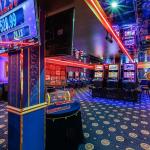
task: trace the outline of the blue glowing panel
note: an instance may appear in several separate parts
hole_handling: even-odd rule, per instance
[[[0,3],[0,41],[20,41],[33,38],[37,38],[38,36],[37,21],[36,12],[35,1],[33,0],[1,0]]]

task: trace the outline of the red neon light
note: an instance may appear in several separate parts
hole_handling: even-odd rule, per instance
[[[0,45],[4,45],[8,44],[12,45],[10,44],[19,45],[34,45],[36,43],[32,43],[22,42],[14,42],[10,41],[6,42],[8,41],[2,41],[4,42],[0,42]]]
[[[51,63],[57,64],[61,65],[59,64],[66,66],[70,66],[82,68],[86,68],[89,69],[94,70],[94,65],[91,65],[78,62],[70,61],[60,60],[52,58],[48,58],[44,61]]]
[[[107,32],[110,32],[113,36],[121,48],[123,52],[127,55],[130,61],[133,62],[133,60],[129,54],[119,38],[113,30],[110,24],[109,25],[109,21],[105,18],[106,14],[104,16],[104,12],[102,10],[104,9],[101,8],[99,2],[97,5],[94,3],[97,3],[92,0],[87,0],[85,1],[89,1],[89,2],[94,8],[94,10],[95,8],[97,12],[100,16],[99,15],[100,18],[99,19],[107,30],[109,31]],[[104,24],[105,22],[106,26]]]

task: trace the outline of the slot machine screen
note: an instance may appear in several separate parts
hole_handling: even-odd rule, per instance
[[[109,78],[117,79],[116,78],[118,77],[118,73],[116,72],[109,72]]]
[[[46,80],[50,80],[50,75],[45,75]]]
[[[125,37],[131,37],[135,35],[135,30],[131,30],[133,31],[125,31]]]
[[[68,72],[68,77],[73,77],[73,72],[69,71],[71,72]]]
[[[82,77],[84,77],[84,73],[82,71],[80,75]]]
[[[133,64],[124,64],[124,70],[135,70],[135,65]]]
[[[78,78],[79,76],[79,72],[75,72],[75,78]]]
[[[130,79],[134,79],[135,73],[133,72],[124,72],[124,78]]]
[[[37,20],[38,15],[36,7],[36,1],[34,0],[1,0],[0,3],[0,42],[18,41],[29,40],[27,39],[37,38],[37,39],[39,38],[38,29],[38,18]],[[30,10],[32,11],[29,11]]]
[[[103,77],[103,73],[101,72],[95,72],[95,78],[102,78]]]
[[[95,71],[102,71],[103,69],[103,65],[95,65]]]
[[[109,65],[109,70],[111,71],[112,70],[116,70],[117,72],[118,68],[119,70],[118,65]]]

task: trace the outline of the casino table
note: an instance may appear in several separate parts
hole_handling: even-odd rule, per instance
[[[46,150],[62,150],[60,149],[69,150],[77,150],[79,143],[80,145],[83,141],[83,136],[82,125],[80,108],[80,104],[77,102],[73,102],[71,103],[62,104],[58,105],[53,105],[48,107],[46,113]]]

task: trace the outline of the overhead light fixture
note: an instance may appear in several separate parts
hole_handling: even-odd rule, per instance
[[[114,0],[111,4],[112,9],[113,8],[117,8],[118,7],[118,3],[115,1]]]

